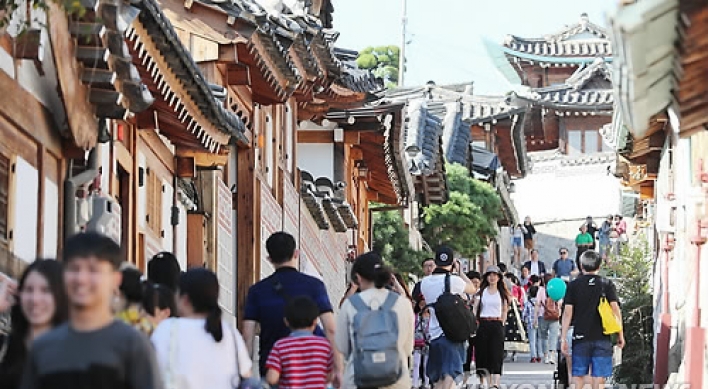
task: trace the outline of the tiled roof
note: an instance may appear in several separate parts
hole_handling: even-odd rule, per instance
[[[377,92],[383,90],[384,86],[383,79],[374,76],[372,72],[368,70],[359,68],[356,62],[358,55],[357,51],[338,48],[334,48],[333,52],[335,56],[342,64],[342,74],[336,82],[341,85],[356,92],[367,93]]]
[[[602,27],[589,21],[587,14],[583,14],[578,22],[563,29],[557,33],[538,38],[525,38],[509,35],[504,42],[504,46],[516,52],[547,57],[593,57],[600,56],[605,57],[612,56],[612,46],[606,30]]]
[[[440,119],[430,114],[424,100],[413,100],[407,105],[406,114],[407,121],[405,131],[405,148],[409,172],[414,175],[429,175],[439,167],[438,157],[440,137],[442,133],[442,124]]]
[[[579,69],[561,85],[542,88],[532,89],[525,93],[515,95],[524,100],[531,101],[538,105],[550,107],[557,107],[575,109],[595,109],[611,111],[614,101],[614,95],[612,87],[612,70],[602,58],[597,58],[593,63],[584,68]]]
[[[141,12],[138,8],[122,2],[117,3],[103,0],[83,0],[82,5],[88,10],[80,20],[71,20],[70,25],[71,34],[76,40],[76,59],[83,65],[81,77],[82,81],[89,89],[89,101],[96,106],[96,116],[102,118],[123,119],[129,111],[135,113],[143,112],[154,102],[154,98],[142,80],[136,68],[132,63],[132,57],[125,38],[125,33],[133,19]]]
[[[193,101],[197,103],[202,114],[222,133],[245,140],[244,132],[245,126],[239,117],[225,109],[223,105],[215,97],[203,74],[192,58],[192,56],[182,44],[172,25],[162,12],[155,0],[141,0],[136,6],[141,9],[139,20],[149,34],[150,39],[160,51],[165,61],[169,64],[171,72],[181,80],[184,88],[189,94]],[[140,40],[148,37],[138,37],[135,31],[129,31],[128,36],[135,40],[136,47],[141,45]],[[206,142],[214,147],[213,142]],[[178,103],[176,108],[180,108]]]
[[[471,133],[469,125],[465,125],[462,119],[462,102],[448,102],[445,105],[447,111],[444,119],[443,140],[443,147],[447,161],[464,165],[468,165],[470,160],[469,145],[471,141]]]

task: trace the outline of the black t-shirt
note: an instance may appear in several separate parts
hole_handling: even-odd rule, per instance
[[[523,232],[523,236],[525,240],[529,240],[533,239],[533,235],[536,234],[536,231],[533,225],[534,224],[524,224],[526,231],[524,234]]]
[[[598,275],[582,275],[570,283],[565,298],[565,305],[573,305],[573,316],[571,324],[574,328],[573,335],[574,342],[605,340],[609,340],[609,336],[603,334],[603,330],[602,321],[597,308],[599,304],[603,288],[608,302],[616,302],[618,301],[615,287],[613,283]]]
[[[594,222],[592,223],[586,223],[587,232],[595,239],[597,238],[597,231],[599,230],[596,226]]]

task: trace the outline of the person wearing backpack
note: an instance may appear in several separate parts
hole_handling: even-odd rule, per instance
[[[351,296],[343,303],[337,318],[337,332],[335,338],[335,345],[345,358],[346,364],[342,388],[346,389],[361,388],[411,389],[411,380],[408,360],[414,349],[414,316],[410,301],[406,298],[388,290],[386,286],[391,282],[392,274],[378,254],[370,252],[358,257],[352,266],[352,278],[359,286],[361,292]]]
[[[436,250],[435,257],[436,268],[430,276],[424,278],[421,284],[421,291],[432,311],[429,327],[430,343],[429,356],[426,370],[429,378],[435,389],[451,389],[455,383],[455,379],[463,374],[463,365],[466,359],[465,350],[465,344],[474,332],[476,324],[474,318],[463,296],[475,294],[477,289],[464,273],[460,272],[460,263],[454,259],[454,252],[449,246],[441,246]],[[460,275],[452,275],[453,270]]]
[[[503,274],[498,267],[493,265],[487,267],[482,278],[482,282],[479,293],[479,304],[477,315],[480,324],[477,333],[475,354],[477,373],[483,386],[487,385],[499,388],[504,358],[505,323],[508,316],[508,312],[512,297],[506,287]]]
[[[538,329],[538,334],[542,347],[542,351],[544,358],[544,363],[549,364],[556,364],[556,351],[560,327],[560,310],[561,306],[559,302],[553,300],[547,295],[546,286],[554,277],[550,275],[545,275],[543,285],[539,290],[537,297]]]

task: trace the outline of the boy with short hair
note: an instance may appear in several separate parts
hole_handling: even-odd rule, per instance
[[[65,267],[65,280],[69,302],[69,321],[38,338],[32,346],[26,365],[21,385],[21,389],[108,389],[117,388],[140,389],[163,389],[162,383],[152,347],[147,338],[126,324],[115,319],[111,311],[111,301],[121,282],[121,274],[119,270],[121,263],[120,247],[112,239],[97,233],[80,233],[69,238],[64,245],[63,256]]]
[[[299,296],[289,301],[285,309],[285,322],[292,331],[290,335],[277,341],[274,345],[268,357],[266,364],[266,382],[271,385],[277,385],[281,389],[301,389],[305,388],[320,389],[325,388],[328,381],[331,381],[334,367],[334,354],[329,342],[324,338],[313,334],[319,314],[319,308],[309,297]]]

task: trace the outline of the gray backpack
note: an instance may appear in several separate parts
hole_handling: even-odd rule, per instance
[[[393,308],[398,298],[396,294],[388,291],[388,296],[382,305],[377,309],[373,309],[364,303],[359,294],[352,295],[349,300],[357,312],[353,319],[353,341],[352,346],[354,374],[354,380],[357,387],[372,388],[389,386],[397,382],[403,374],[403,369],[398,350],[399,324],[397,315]]]

